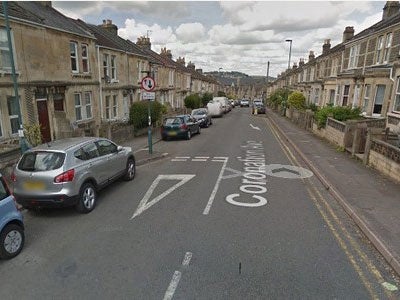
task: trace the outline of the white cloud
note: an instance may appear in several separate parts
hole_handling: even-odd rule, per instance
[[[161,26],[157,24],[149,25],[140,23],[136,23],[135,19],[127,19],[125,22],[124,27],[119,29],[118,32],[119,35],[124,38],[136,42],[137,38],[141,36],[147,36],[148,33],[151,38],[152,44],[157,45],[164,45],[168,43],[172,43],[176,41],[176,37],[171,27],[162,28]]]
[[[181,24],[176,30],[176,35],[179,40],[184,44],[188,43],[197,42],[203,39],[205,35],[205,29],[203,25],[199,23],[188,23],[186,24]]]

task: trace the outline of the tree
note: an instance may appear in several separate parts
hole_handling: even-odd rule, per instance
[[[224,91],[218,91],[217,94],[218,97],[226,97],[226,95]]]
[[[141,101],[137,102],[134,102],[130,108],[130,114],[129,116],[130,122],[134,127],[136,129],[140,129],[148,127],[148,105],[150,104],[151,113],[151,117],[153,124],[161,121],[162,116],[166,111],[166,106],[157,101],[150,101],[150,103],[147,101]]]
[[[302,93],[298,91],[295,91],[291,93],[288,98],[288,106],[294,108],[298,110],[301,110],[305,109],[306,105],[306,101],[305,97]]]
[[[193,94],[186,97],[185,96],[184,103],[185,107],[191,109],[195,109],[201,107],[202,103],[202,100],[198,94]]]
[[[205,106],[207,106],[207,103],[213,99],[213,94],[211,93],[205,93],[202,97],[201,102],[202,100],[202,105]]]

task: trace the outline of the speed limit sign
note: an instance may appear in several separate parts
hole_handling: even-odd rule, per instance
[[[153,78],[149,76],[147,76],[143,78],[141,82],[141,86],[145,91],[149,92],[153,90],[154,90],[155,86],[155,82]]]

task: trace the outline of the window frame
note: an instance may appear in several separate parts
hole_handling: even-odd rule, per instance
[[[108,78],[110,78],[110,68],[109,70],[110,55],[107,53],[103,53],[103,76],[105,80]]]
[[[371,84],[365,84],[364,87],[365,91],[364,89],[363,105],[362,110],[363,112],[367,112],[369,103],[370,102],[371,88]]]
[[[117,80],[117,71],[116,60],[116,56],[114,55],[110,55],[110,68],[111,74],[110,78],[113,80]]]
[[[6,46],[2,47],[0,43],[0,70],[8,71],[10,72],[12,68],[11,64],[10,55],[10,51],[11,51],[9,47],[7,33],[6,28],[2,27],[0,27],[0,35],[3,31],[6,38],[4,42],[5,42]],[[4,53],[4,58],[8,53],[8,55],[7,59],[4,59],[5,62],[6,60],[9,64],[9,66],[7,66],[3,65],[3,60],[2,61],[3,55],[3,51]],[[10,33],[12,41],[12,47],[13,45],[13,37],[12,32],[10,29]]]
[[[374,99],[374,103],[372,109],[372,115],[378,116],[376,115],[379,115],[379,117],[382,113],[382,111],[384,100],[385,95],[386,91],[386,85],[381,84],[377,84],[376,87]],[[376,104],[377,97],[378,95],[378,91],[379,87],[383,87],[382,103],[380,103]],[[377,105],[380,105],[380,112],[375,112]]]
[[[348,106],[349,102],[348,104],[350,92],[350,85],[344,85],[342,97],[341,97],[342,99],[341,106]],[[345,94],[346,90],[347,88],[347,94]],[[344,105],[345,100],[346,100],[346,104]]]
[[[82,68],[82,72],[85,73],[89,73],[90,71],[89,54],[89,49],[88,44],[81,44],[81,54]],[[85,51],[84,52],[84,47],[86,50],[86,55],[84,55]],[[87,69],[85,71],[85,65]],[[86,65],[85,63],[86,61]]]
[[[395,99],[394,99],[392,111],[400,113],[400,76],[398,76],[397,79],[397,87],[395,93]],[[396,111],[396,107],[397,105],[398,109]]]
[[[384,35],[382,35],[378,37],[376,47],[376,59],[375,57],[376,64],[380,64],[383,55],[384,41]]]
[[[90,91],[87,91],[83,92],[78,92],[74,93],[74,99],[75,117],[76,121],[84,121],[89,120],[93,118],[92,107],[92,92]],[[78,115],[77,112],[79,109],[80,119],[78,119]],[[90,110],[90,116],[88,116],[88,107]],[[76,99],[77,101],[79,97],[79,104],[77,104]],[[87,103],[87,99],[89,99],[89,103]],[[86,97],[89,96],[89,98]]]
[[[18,112],[19,108],[18,107],[16,112],[9,111],[13,109],[12,108],[10,105],[11,102],[9,101],[15,101],[17,102],[13,105],[19,105],[19,101],[17,100],[15,96],[7,96],[7,105],[8,115],[10,122],[11,134],[13,135],[18,134],[18,130],[20,129],[21,125],[19,120],[19,116]],[[15,131],[14,130],[13,121],[14,121],[17,120],[18,125]],[[15,113],[16,114],[11,114],[11,113]]]
[[[71,69],[72,73],[79,73],[79,65],[78,48],[78,42],[72,41],[70,41],[70,51]],[[74,46],[74,50],[75,56],[73,56],[71,50],[71,46]],[[73,62],[72,64],[73,59],[75,61],[75,65],[76,69],[73,68]]]
[[[353,45],[350,49],[348,65],[348,69],[353,69],[357,67],[359,54],[360,46],[360,44],[355,44],[357,45]]]

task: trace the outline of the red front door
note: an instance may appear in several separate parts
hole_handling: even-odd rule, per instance
[[[37,105],[39,120],[41,133],[42,137],[42,141],[43,143],[51,141],[51,137],[49,119],[48,112],[47,101],[43,100],[45,101],[37,101]]]

